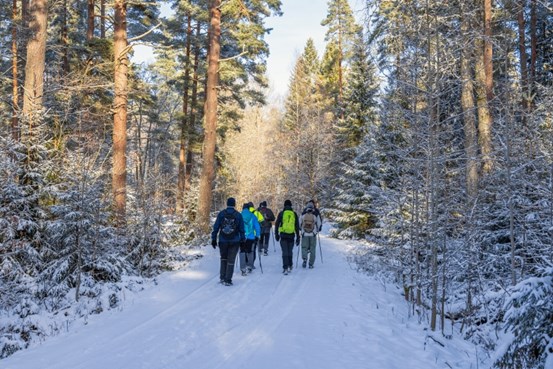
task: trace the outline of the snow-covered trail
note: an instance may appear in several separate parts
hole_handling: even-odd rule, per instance
[[[243,277],[235,272],[233,287],[218,284],[218,252],[209,247],[204,250],[205,256],[195,262],[188,270],[164,274],[158,278],[158,285],[144,292],[130,296],[123,311],[114,311],[92,317],[87,324],[0,361],[1,369],[116,369],[207,368],[244,369],[249,368],[354,369],[359,368],[392,369],[467,368],[476,367],[470,345],[458,339],[443,340],[447,347],[442,347],[427,339],[423,328],[407,318],[405,303],[396,291],[388,291],[378,282],[353,270],[347,262],[346,255],[349,245],[345,242],[322,237],[324,264],[317,249],[317,261],[314,269],[295,268],[287,277],[281,273],[281,259],[279,247],[275,253],[271,244],[270,255],[262,258],[264,273],[260,272],[259,263],[253,274]]]

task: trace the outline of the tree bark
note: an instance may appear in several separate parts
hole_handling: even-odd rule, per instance
[[[484,66],[486,78],[486,95],[489,103],[493,98],[493,65],[492,60],[493,56],[492,35],[492,27],[491,23],[492,15],[492,0],[484,0]]]
[[[212,189],[215,172],[215,161],[217,114],[217,101],[218,73],[220,54],[221,14],[220,8],[221,0],[211,0],[210,5],[210,15],[211,31],[209,37],[209,45],[206,98],[204,114],[205,118],[203,150],[203,165],[200,180],[200,189],[198,207],[198,214],[197,221],[201,229],[205,231],[209,230],[209,219],[212,197]]]
[[[185,55],[185,70],[183,92],[183,118],[181,124],[179,159],[177,188],[176,209],[179,214],[184,208],[185,181],[187,152],[189,141],[189,116],[188,112],[189,100],[190,73],[191,63],[190,64],[191,51],[192,25],[191,24],[192,17],[189,12],[187,23]]]
[[[62,75],[66,75],[70,73],[69,54],[69,39],[68,34],[67,15],[68,11],[67,0],[63,0],[63,5],[64,3],[63,10],[62,18],[61,37],[63,51],[62,62]]]
[[[94,36],[95,18],[95,1],[93,0],[87,0],[87,32],[86,37],[87,41],[91,41],[92,40]]]
[[[23,115],[29,125],[29,129],[31,130],[42,108],[43,101],[45,58],[47,31],[47,0],[35,0],[32,4],[29,15],[30,19],[30,28],[29,26],[30,35],[27,44],[27,48],[23,105]]]
[[[100,0],[100,37],[103,39],[105,39],[106,35],[105,29],[106,31],[105,23],[106,15],[105,8],[106,10],[105,4],[105,0]]]
[[[116,213],[117,221],[118,225],[124,225],[126,216],[126,147],[127,137],[126,133],[127,115],[127,103],[128,67],[127,44],[126,0],[115,0],[114,7],[114,90],[115,94],[114,101],[113,153],[112,183],[112,187],[114,198],[114,209]]]
[[[528,75],[527,58],[526,45],[525,34],[526,28],[526,24],[524,16],[524,11],[526,0],[521,0],[518,9],[517,13],[518,33],[518,41],[520,60],[521,80],[522,106],[525,112],[529,107]]]
[[[531,0],[531,15],[530,26],[531,48],[530,76],[530,87],[532,94],[534,91],[534,85],[536,78],[536,73],[537,51],[537,0]]]
[[[11,125],[12,137],[14,141],[19,141],[19,120],[18,116],[19,108],[19,94],[18,71],[18,55],[17,34],[18,11],[17,0],[13,0],[12,7],[12,118]]]
[[[482,158],[482,174],[489,174],[493,168],[492,149],[492,132],[493,118],[488,103],[486,92],[486,78],[484,62],[484,51],[483,42],[481,39],[476,41],[475,77],[476,81],[476,97],[478,116],[478,132],[479,134],[478,141]]]
[[[460,63],[460,70],[462,87],[461,88],[461,105],[463,114],[465,141],[466,169],[466,184],[469,203],[476,197],[478,181],[478,136],[476,124],[473,79],[471,71],[471,66],[472,54],[469,45],[468,35],[470,28],[470,20],[466,15],[466,10],[461,1],[461,33],[463,36],[463,41],[462,53]]]

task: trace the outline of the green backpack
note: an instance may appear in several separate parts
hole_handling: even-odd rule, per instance
[[[294,234],[295,232],[295,213],[291,210],[284,210],[282,217],[282,222],[279,228],[279,233]]]

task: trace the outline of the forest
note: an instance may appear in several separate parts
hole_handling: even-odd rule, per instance
[[[446,321],[455,325],[461,335],[491,351],[502,349],[494,368],[543,368],[553,350],[553,310],[553,116],[553,3],[548,0],[365,0],[361,12],[354,12],[347,0],[328,0],[326,18],[319,20],[326,31],[326,46],[321,55],[310,38],[295,61],[283,101],[270,101],[266,71],[269,52],[267,18],[283,16],[281,0],[170,0],[166,1],[88,0],[0,0],[0,359],[65,327],[32,318],[41,312],[87,315],[117,308],[116,289],[139,289],[142,280],[188,264],[187,249],[207,245],[213,216],[231,195],[243,202],[265,200],[276,210],[287,198],[300,207],[312,198],[318,203],[326,222],[333,222],[332,237],[370,241],[378,245],[355,257],[359,270],[399,284],[412,314],[431,330],[449,337]],[[134,46],[147,45],[156,58],[151,64],[133,64]],[[498,331],[509,332],[509,343],[498,348]],[[162,14],[163,5],[172,11]]]

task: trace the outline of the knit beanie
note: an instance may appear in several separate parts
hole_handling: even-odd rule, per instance
[[[260,207],[266,207],[267,206],[267,202],[266,201],[263,201],[260,203]]]
[[[285,200],[284,204],[285,208],[287,206],[291,207],[292,206],[292,202],[289,200]]]
[[[250,208],[249,203],[244,203],[242,209],[249,209]]]
[[[235,198],[231,197],[227,199],[227,207],[234,207],[236,206],[236,202]]]

